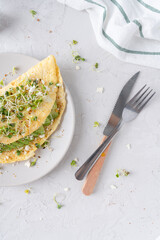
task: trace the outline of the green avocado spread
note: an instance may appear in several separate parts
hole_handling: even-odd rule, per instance
[[[57,107],[57,103],[55,102],[50,113],[41,127],[40,127],[30,135],[20,139],[16,141],[9,144],[6,144],[0,143],[0,153],[14,149],[18,149],[23,147],[27,145],[29,145],[29,143],[35,140],[38,136],[46,134],[45,133],[45,127],[50,125],[52,121],[53,120],[59,116],[59,113]]]

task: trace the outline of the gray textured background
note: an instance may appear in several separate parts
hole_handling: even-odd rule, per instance
[[[26,186],[0,188],[0,240],[40,240],[44,239],[69,240],[136,240],[152,240],[157,238],[160,233],[159,225],[160,219],[160,135],[159,91],[160,85],[158,70],[151,69],[120,62],[111,55],[101,49],[97,44],[88,16],[85,12],[78,12],[51,0],[40,1],[6,0],[0,0],[0,52],[16,52],[26,54],[41,60],[50,54],[55,55],[63,77],[70,89],[76,107],[76,129],[73,142],[68,153],[62,162],[52,173],[40,180]],[[100,142],[104,125],[110,114],[119,92],[126,81],[138,70],[143,70],[135,88],[135,91],[146,82],[155,88],[158,93],[150,106],[132,123],[123,130],[116,138],[109,155],[93,195],[86,198],[81,192],[82,182],[77,182],[74,178],[75,168],[71,168],[70,163],[73,158],[78,157],[80,165]],[[77,71],[72,61],[71,50],[68,43],[74,39],[80,42],[76,48],[82,56],[86,58],[87,62],[80,64],[81,70]],[[54,193],[63,192],[65,187],[69,187],[70,191],[65,194],[64,207],[58,210],[53,199]],[[124,168],[132,172],[130,176],[117,179],[114,172],[119,168]],[[37,11],[40,22],[35,21],[29,12],[30,8]],[[99,69],[104,71],[99,73],[92,71],[91,67],[95,62],[99,62]],[[104,87],[104,94],[96,93],[96,87]],[[98,128],[93,128],[94,121],[99,121],[102,125]],[[26,195],[24,191],[28,187],[32,187],[30,195]],[[133,146],[129,151],[125,145],[129,143]],[[118,187],[114,190],[110,188],[111,183]],[[49,33],[50,29],[54,32]]]

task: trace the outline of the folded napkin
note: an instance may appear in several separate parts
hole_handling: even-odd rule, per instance
[[[74,8],[78,10],[85,10],[88,12],[95,34],[97,41],[100,46],[120,59],[127,62],[148,66],[158,68],[160,68],[160,0],[57,0],[60,2]]]

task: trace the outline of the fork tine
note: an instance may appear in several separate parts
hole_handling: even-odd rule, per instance
[[[151,99],[156,93],[155,91],[143,104],[144,105],[140,106],[141,107],[137,110],[140,112],[144,107]]]
[[[153,90],[152,88],[142,99],[140,102],[136,101],[137,103],[136,108],[139,108],[144,101],[149,95]],[[138,99],[141,99],[141,95],[140,98]],[[144,95],[143,93],[142,95]],[[148,89],[149,89],[149,88],[148,87]],[[145,92],[146,92],[146,91],[145,90]]]
[[[140,96],[135,102],[135,103],[139,102],[139,101],[149,89],[151,87],[148,87]]]
[[[129,104],[135,103],[133,102],[135,101],[137,97],[146,86],[146,83],[137,93],[128,103]]]

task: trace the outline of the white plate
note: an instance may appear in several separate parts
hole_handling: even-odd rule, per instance
[[[25,166],[25,161],[13,164],[6,164],[2,165],[3,170],[0,170],[3,174],[0,174],[0,186],[12,186],[16,185],[25,184],[36,180],[42,177],[48,173],[56,167],[58,163],[62,160],[68,149],[71,143],[73,137],[75,124],[75,113],[72,99],[69,90],[65,86],[67,95],[67,106],[61,123],[59,127],[55,133],[54,133],[50,139],[50,145],[53,151],[49,150],[48,148],[42,149],[36,151],[36,156],[41,156],[41,158],[38,158],[37,163],[34,167],[29,168]],[[5,82],[8,83],[12,80],[16,78],[20,75],[39,62],[37,59],[27,56],[21,54],[13,53],[0,53],[0,79],[2,79],[6,73],[8,75]],[[13,75],[7,73],[12,72],[13,67],[18,68],[17,74]]]

